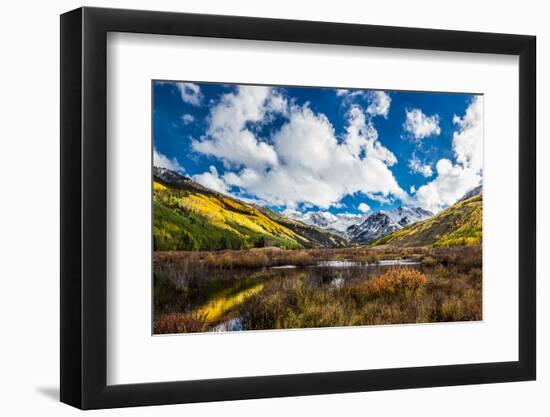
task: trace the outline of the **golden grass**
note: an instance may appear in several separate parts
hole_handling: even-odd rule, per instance
[[[168,188],[164,185],[155,181],[153,184],[153,187],[154,191],[158,191],[165,190]]]
[[[207,324],[206,317],[203,315],[192,313],[183,314],[178,312],[172,312],[168,313],[162,313],[155,316],[154,325],[154,334],[186,333],[201,332],[207,330]]]
[[[390,269],[383,274],[365,283],[365,287],[369,294],[375,297],[382,296],[392,296],[398,294],[404,295],[408,292],[415,292],[426,284],[428,280],[428,277],[420,271],[410,268],[404,267],[396,267]]]
[[[254,248],[243,250],[204,251],[155,251],[154,256],[155,265],[161,266],[168,265],[173,265],[178,268],[184,264],[194,268],[203,266],[221,269],[248,268],[288,265],[302,266],[313,265],[320,261],[335,260],[343,260],[374,264],[381,260],[388,259],[408,259],[420,261],[430,250],[426,248],[414,248],[410,249],[396,248],[387,248],[383,250],[379,248],[369,248],[297,249],[289,250],[272,247]]]
[[[261,234],[270,235],[293,242],[308,242],[308,239],[296,233],[290,229],[274,221],[252,206],[243,204],[235,200],[219,195],[187,192],[177,196],[172,193],[163,193],[164,190],[155,188],[156,191],[155,196],[165,203],[170,207],[176,207],[194,212],[208,219],[213,225],[240,235],[243,235],[237,226],[244,228],[256,233]]]
[[[260,233],[279,235],[286,235],[295,239],[298,235],[289,229],[276,223],[255,209],[243,205],[225,198],[218,199],[217,197],[200,194],[190,194],[186,197],[182,198],[182,204],[188,208],[201,214],[211,219],[213,224],[223,228],[227,228],[239,233],[231,224],[235,223],[253,231]],[[229,206],[232,210],[228,210],[225,206]]]

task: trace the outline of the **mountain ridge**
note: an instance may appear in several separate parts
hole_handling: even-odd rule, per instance
[[[375,212],[368,216],[361,222],[348,228],[346,232],[351,241],[357,243],[368,243],[409,225],[433,216],[433,213],[420,207],[414,207],[400,206],[393,210],[380,210]]]
[[[312,211],[304,213],[297,212],[293,212],[285,216],[302,222],[340,235],[347,238],[356,243],[365,242],[375,239],[399,228],[424,219],[433,215],[430,211],[417,207],[400,206],[392,210],[379,210],[372,213],[363,215],[357,214],[341,213],[333,214],[329,212],[321,211]],[[378,231],[365,234],[360,231],[374,228]],[[386,224],[386,229],[380,225],[376,225],[377,221]]]
[[[287,249],[318,247],[342,247],[347,245],[348,241],[338,236],[281,216],[268,209],[244,202],[233,197],[212,190],[197,183],[188,177],[167,169],[154,167],[153,172],[153,207],[154,211],[153,228],[155,250],[206,250],[239,249],[255,247],[275,246]]]

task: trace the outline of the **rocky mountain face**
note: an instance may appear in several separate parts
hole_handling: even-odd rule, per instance
[[[418,207],[414,208],[402,206],[390,211],[377,211],[366,218],[360,223],[350,226],[346,231],[348,238],[352,241],[358,243],[367,243],[375,240],[379,238],[402,228],[433,216],[432,212]]]
[[[433,216],[433,213],[420,207],[411,208],[403,206],[400,206],[394,210],[385,213],[389,215],[391,219],[402,227],[404,227],[408,225],[425,219],[429,217]]]
[[[392,219],[388,214],[381,211],[378,211],[367,217],[362,223],[350,226],[347,230],[347,235],[350,240],[354,242],[369,242],[378,239],[378,238],[401,228],[401,226]]]
[[[427,218],[433,216],[431,212],[418,207],[413,208],[409,207],[402,206],[390,211],[378,211],[369,215],[349,214],[350,213],[333,214],[329,212],[317,211],[308,212],[304,213],[294,212],[287,214],[287,217],[318,228],[328,230],[334,233],[338,233],[354,242],[366,242],[377,239],[385,234]]]

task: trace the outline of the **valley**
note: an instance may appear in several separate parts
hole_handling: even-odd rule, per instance
[[[166,169],[154,168],[153,197],[154,279],[154,333],[167,333],[277,329],[292,328],[481,320],[481,294],[482,193],[480,187],[471,191],[452,205],[436,214],[418,207],[400,206],[390,211],[377,211],[363,215],[336,215],[328,212],[288,213],[282,214],[261,206],[255,202],[247,202],[209,189],[187,177]]]

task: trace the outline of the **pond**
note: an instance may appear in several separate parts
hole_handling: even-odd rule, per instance
[[[320,261],[314,265],[305,266],[291,265],[284,265],[264,268],[240,270],[231,272],[231,278],[227,278],[228,271],[212,271],[209,282],[194,290],[201,295],[191,302],[195,305],[191,310],[206,318],[209,326],[209,331],[217,332],[246,330],[243,323],[241,307],[250,299],[273,285],[277,285],[283,289],[298,284],[309,288],[314,287],[329,291],[334,291],[342,288],[348,283],[368,280],[382,273],[389,267],[401,265],[417,269],[421,268],[420,262],[407,259],[397,259],[393,260],[383,260],[376,263],[365,263],[346,260],[334,260]]]

